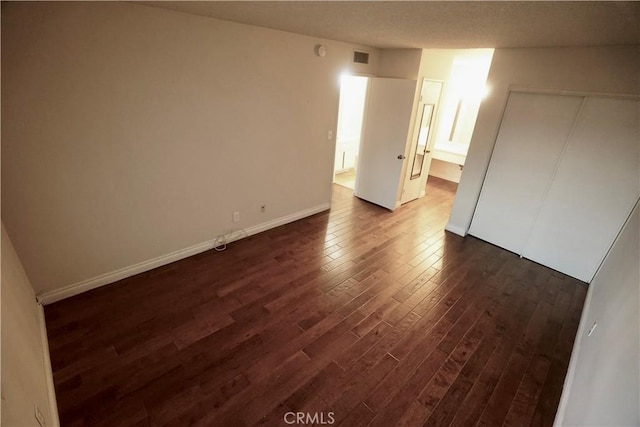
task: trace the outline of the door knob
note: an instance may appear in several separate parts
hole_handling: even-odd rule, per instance
[[[405,159],[406,157],[403,155],[398,155],[397,158],[401,160]]]

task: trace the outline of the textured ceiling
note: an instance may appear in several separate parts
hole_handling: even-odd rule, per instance
[[[539,2],[495,2],[473,1],[469,2],[409,1],[230,1],[154,1],[138,3],[253,25],[324,38],[383,48],[452,48],[586,46],[632,44],[640,44],[640,2]]]

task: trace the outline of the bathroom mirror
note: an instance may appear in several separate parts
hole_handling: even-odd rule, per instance
[[[428,153],[427,148],[433,113],[435,106],[434,104],[424,104],[423,107],[420,121],[420,125],[416,147],[413,160],[413,164],[410,179],[416,179],[421,176],[425,158]]]

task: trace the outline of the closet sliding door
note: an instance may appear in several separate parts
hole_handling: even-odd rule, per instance
[[[474,215],[469,234],[516,253],[521,254],[549,185],[552,176],[583,101],[583,97],[512,92],[509,97],[491,160]]]
[[[590,282],[640,195],[640,102],[635,98],[554,95],[512,92],[509,98],[490,163],[470,229],[470,234],[514,252],[522,256],[586,282]]]
[[[640,194],[640,165],[639,104],[637,100],[588,97],[586,101],[558,168],[522,255],[530,259],[587,282],[591,280],[633,207]]]

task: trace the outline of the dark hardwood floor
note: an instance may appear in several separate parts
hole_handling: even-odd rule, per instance
[[[417,426],[421,425],[490,426],[552,425],[586,292],[585,284],[474,238],[462,238],[443,231],[452,203],[455,184],[430,178],[427,196],[391,212],[353,197],[349,189],[335,185],[331,210],[233,243],[223,252],[210,251],[45,307],[60,419],[63,426],[196,425],[207,426],[286,425],[283,417],[289,412],[318,413],[315,421],[347,426]]]

